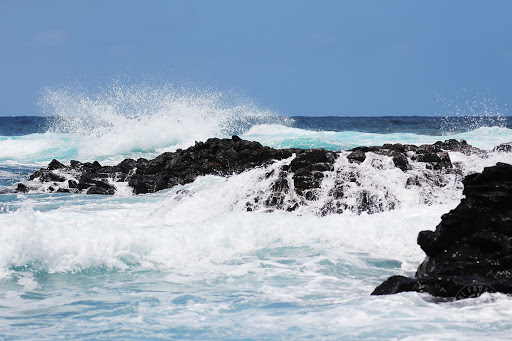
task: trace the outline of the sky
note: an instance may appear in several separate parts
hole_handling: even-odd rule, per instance
[[[227,1],[223,0],[211,1],[20,1],[0,1],[0,116],[41,115],[41,108],[38,104],[44,88],[55,89],[77,85],[95,90],[119,80],[134,83],[150,79],[156,83],[167,83],[235,92],[252,99],[257,105],[285,115],[333,116],[374,115],[430,115],[467,100],[493,100],[504,110],[512,103],[512,20],[512,1],[341,1]]]

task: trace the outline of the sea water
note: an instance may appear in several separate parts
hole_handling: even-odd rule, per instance
[[[141,339],[259,340],[446,339],[509,339],[512,326],[512,297],[502,294],[485,294],[475,299],[441,302],[426,294],[408,293],[386,296],[369,296],[376,286],[393,274],[412,276],[425,256],[415,241],[419,230],[433,230],[444,214],[456,206],[462,197],[462,187],[454,183],[441,190],[432,189],[436,201],[420,201],[418,190],[404,188],[401,170],[363,166],[371,179],[393,189],[399,203],[391,210],[373,214],[348,212],[321,216],[306,208],[296,212],[245,211],[244,199],[258,187],[265,169],[258,168],[229,178],[203,176],[192,183],[152,194],[134,196],[126,185],[120,185],[115,196],[49,193],[12,194],[7,189],[56,157],[65,164],[73,159],[115,164],[125,158],[152,158],[163,152],[184,148],[211,137],[229,137],[233,134],[277,148],[299,147],[337,150],[388,143],[424,144],[451,138],[467,140],[471,145],[488,150],[512,139],[512,118],[495,114],[469,117],[282,117],[245,103],[226,103],[220,95],[139,89],[119,89],[93,98],[61,91],[49,91],[44,97],[49,117],[0,117],[0,209],[0,338],[30,340],[118,340]],[[467,175],[499,162],[512,163],[512,154],[492,153],[487,157],[450,152],[452,158]]]

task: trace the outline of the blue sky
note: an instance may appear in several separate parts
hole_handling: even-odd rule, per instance
[[[134,82],[150,79],[160,82],[209,87],[222,91],[239,92],[252,99],[260,106],[273,109],[284,115],[378,115],[433,114],[445,109],[446,102],[492,99],[503,109],[512,103],[512,24],[510,20],[512,1],[221,1],[3,1],[0,5],[0,115],[40,115],[37,102],[44,87],[56,88],[79,84],[86,87],[100,87],[118,79]]]

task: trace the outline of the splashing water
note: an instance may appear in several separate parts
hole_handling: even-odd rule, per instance
[[[78,140],[78,158],[83,159],[103,158],[114,155],[128,157],[135,152],[143,152],[145,157],[153,157],[163,152],[188,147],[196,141],[201,141],[211,137],[223,137],[242,133],[256,123],[271,123],[290,124],[293,120],[278,116],[270,110],[262,110],[248,100],[241,100],[220,92],[210,91],[201,91],[197,89],[178,89],[168,85],[156,88],[145,86],[121,86],[115,85],[98,94],[89,96],[75,91],[60,89],[56,90],[46,89],[42,101],[46,114],[54,118],[49,132],[56,134],[70,134]]]
[[[407,186],[408,175],[395,168],[388,156],[370,156],[361,164],[350,164],[343,152],[331,171],[325,171],[319,199],[292,212],[269,210],[260,203],[273,194],[270,187],[291,159],[226,178],[211,176],[200,177],[193,183],[146,195],[112,197],[63,193],[1,193],[0,197],[0,339],[172,339],[381,339],[406,338],[443,339],[508,338],[512,320],[511,297],[500,294],[486,294],[472,301],[437,304],[418,292],[382,297],[369,296],[374,287],[393,274],[412,275],[425,256],[415,241],[418,231],[435,228],[442,214],[457,206],[462,194],[454,175],[447,174],[445,187]],[[422,144],[444,139],[434,118],[308,118],[324,127],[315,131],[304,125],[286,126],[289,122],[252,105],[232,103],[219,93],[136,87],[113,87],[102,95],[88,96],[65,90],[47,90],[44,97],[47,113],[54,118],[49,132],[0,136],[0,186],[7,186],[22,178],[24,170],[10,165],[12,161],[29,164],[47,163],[51,158],[117,160],[127,156],[149,156],[211,137],[243,132],[242,136],[272,146],[340,149],[360,145],[381,145],[387,142]],[[329,186],[339,180],[347,181],[347,169],[361,172],[360,186],[385,206],[394,206],[394,211],[356,214],[349,209],[323,217],[314,214],[330,200]],[[512,125],[505,127],[483,126],[471,131],[460,130],[450,137],[467,139],[469,143],[487,150],[502,142],[512,142]],[[477,172],[497,162],[512,162],[512,153],[489,153],[486,157],[450,152],[451,162],[459,164],[463,174]],[[350,184],[341,199],[349,205],[359,198]],[[293,200],[295,194],[290,190],[284,200]],[[414,175],[420,165],[414,164],[409,173]],[[246,212],[249,200],[255,210]]]
[[[471,95],[465,90],[461,90],[458,95],[453,95],[448,99],[437,95],[437,101],[443,104],[443,113],[438,115],[441,119],[441,130],[446,134],[450,134],[457,131],[458,127],[463,126],[469,131],[484,127],[507,127],[507,120],[506,116],[507,112],[506,108],[501,108],[496,99],[486,97],[480,94]]]

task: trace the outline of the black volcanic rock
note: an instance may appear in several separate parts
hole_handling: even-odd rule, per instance
[[[257,142],[243,140],[236,136],[231,139],[221,139],[215,138],[209,139],[205,142],[198,142],[186,150],[180,150],[164,153],[149,161],[142,158],[137,160],[127,159],[115,166],[102,166],[98,161],[83,163],[75,160],[71,161],[69,166],[65,166],[57,160],[52,160],[48,167],[40,169],[30,176],[28,180],[43,183],[53,183],[48,189],[62,188],[72,193],[84,191],[88,194],[115,194],[115,188],[110,182],[126,181],[133,189],[135,194],[150,193],[175,186],[192,182],[199,176],[208,174],[227,176],[257,167],[263,166],[272,162],[286,158],[291,157],[292,153],[300,150],[288,149],[276,149],[263,146]],[[30,191],[30,186],[23,185],[16,187],[15,191],[22,192]],[[322,152],[312,153],[318,158]],[[306,156],[306,162],[314,161]],[[74,179],[65,178],[66,174]]]
[[[21,193],[25,193],[29,192],[29,189],[24,184],[20,183],[18,183],[16,187],[16,192]]]
[[[419,147],[416,151],[416,160],[424,163],[428,163],[427,168],[434,169],[452,168],[452,164],[448,153],[440,148],[434,144],[435,145],[423,145]]]
[[[262,146],[260,143],[240,139],[237,135],[230,139],[221,139],[215,138],[209,139],[205,142],[198,142],[186,150],[165,153],[145,163],[139,163],[128,184],[133,187],[136,194],[153,192],[192,182],[200,175],[217,175],[226,176],[256,167],[262,166],[276,160],[292,157],[292,150],[280,150]]]
[[[460,152],[467,155],[475,153],[480,153],[478,154],[484,153],[484,151],[478,148],[474,147],[470,145],[464,140],[459,141],[454,139],[450,139],[448,140],[442,141],[438,141],[433,145],[436,147],[442,150],[448,150],[453,151]]]
[[[290,171],[293,172],[293,179],[295,190],[300,195],[304,195],[309,200],[317,197],[313,190],[319,188],[322,180],[324,176],[323,172],[333,170],[333,165],[336,158],[335,154],[322,149],[305,150],[298,154],[296,158],[290,163]]]
[[[357,150],[353,150],[347,157],[347,159],[351,162],[360,162],[358,163],[364,162],[366,158],[366,152],[360,149],[355,149]]]
[[[265,179],[272,179],[267,188],[251,194],[247,199],[246,210],[280,210],[293,211],[302,206],[316,206],[318,214],[324,215],[348,211],[374,213],[396,208],[399,202],[390,189],[380,183],[361,186],[366,176],[364,169],[369,167],[381,170],[396,168],[405,173],[412,172],[406,186],[424,186],[428,197],[433,188],[441,188],[446,185],[445,177],[461,171],[452,165],[447,149],[472,150],[468,143],[451,140],[423,146],[395,144],[386,144],[382,146],[358,147],[348,152],[341,151],[337,152],[320,149],[279,149],[263,146],[257,142],[244,140],[236,136],[229,139],[212,138],[183,150],[164,153],[151,160],[142,159],[126,159],[114,166],[102,166],[98,161],[82,163],[73,159],[68,167],[53,159],[47,168],[42,168],[33,174],[22,185],[12,189],[16,192],[57,192],[61,193],[114,194],[116,190],[116,183],[123,182],[128,184],[135,194],[151,193],[192,182],[199,176],[209,175],[228,176],[256,168],[268,168],[277,161],[288,159],[280,164],[279,168],[268,172]],[[425,199],[426,204],[431,203],[431,199]],[[336,166],[337,159],[341,162]],[[344,157],[348,164],[342,161]]]
[[[407,291],[427,292],[435,296],[460,298],[475,295],[475,291],[497,291],[509,294],[512,293],[512,164],[499,163],[495,166],[485,168],[482,173],[467,176],[463,182],[465,199],[454,209],[442,216],[442,220],[435,231],[421,231],[418,236],[418,243],[427,256],[416,272],[415,278],[396,276],[391,277],[375,289],[373,295],[391,294]]]
[[[47,168],[49,170],[53,170],[58,169],[66,167],[56,159],[53,159],[50,163]]]
[[[507,142],[509,143],[504,143],[499,145],[493,149],[493,151],[498,152],[504,152],[508,153],[512,152],[512,142]]]
[[[395,152],[391,154],[394,165],[398,168],[405,172],[409,169],[409,162],[407,158],[404,154],[397,152]]]
[[[405,172],[409,169],[409,160],[420,162],[425,164],[427,169],[439,170],[444,169],[451,169],[453,166],[447,151],[454,151],[461,152],[465,154],[480,153],[485,153],[485,152],[468,144],[465,140],[458,141],[454,139],[443,141],[439,141],[431,145],[423,145],[419,146],[413,145],[404,145],[399,143],[395,144],[384,144],[383,146],[357,147],[352,149],[350,154],[347,157],[350,162],[360,163],[365,161],[368,152],[392,157],[395,166]]]

